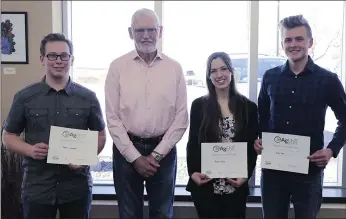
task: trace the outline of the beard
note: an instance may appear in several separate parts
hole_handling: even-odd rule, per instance
[[[150,45],[146,45],[136,44],[136,48],[141,52],[147,54],[155,52],[156,50],[157,49],[155,44]]]

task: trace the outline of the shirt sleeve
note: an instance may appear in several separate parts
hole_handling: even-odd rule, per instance
[[[16,93],[13,99],[13,102],[10,108],[9,114],[8,115],[5,121],[4,128],[7,132],[18,134],[18,135],[22,133],[26,125],[25,111],[24,104],[24,100],[20,93]]]
[[[105,127],[105,123],[103,117],[102,112],[98,98],[97,98],[95,93],[93,92],[92,96],[91,97],[91,113],[88,119],[88,128],[91,130],[100,131],[104,129]]]
[[[188,140],[186,148],[186,152],[187,168],[189,176],[190,176],[195,172],[200,172],[201,170],[201,151],[199,141],[199,133],[201,117],[201,110],[202,104],[199,104],[200,99],[197,99],[192,102],[191,106],[190,115],[190,123]]]
[[[168,129],[165,133],[161,141],[155,149],[155,151],[166,156],[169,152],[178,141],[180,141],[186,130],[188,126],[188,122],[187,99],[187,95],[186,84],[183,72],[181,65],[177,64],[177,68],[178,82],[176,88],[177,94],[176,101],[175,113],[175,117],[172,123]]]
[[[119,151],[124,157],[127,161],[131,163],[141,156],[139,152],[135,147],[129,137],[126,130],[119,117],[120,88],[119,81],[119,72],[113,62],[110,66],[105,82],[105,106],[107,126],[110,134],[115,145]]]
[[[266,77],[268,73],[266,72],[263,77],[263,78],[259,94],[258,99],[258,109],[259,129],[259,133],[260,139],[262,136],[262,132],[267,132],[269,129],[270,109],[270,99],[267,90],[267,81]]]
[[[338,77],[337,74],[333,73],[331,82],[329,85],[329,94],[327,98],[328,100],[328,104],[334,112],[335,116],[338,121],[336,129],[332,139],[328,146],[333,152],[333,157],[336,158],[342,148],[346,143],[346,95],[343,87],[341,82]]]

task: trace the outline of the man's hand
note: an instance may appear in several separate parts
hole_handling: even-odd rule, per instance
[[[159,166],[156,161],[153,157],[150,155],[148,156],[141,156],[134,161],[133,163],[134,167],[139,174],[144,177],[149,177],[154,175],[157,171],[157,169]],[[155,161],[154,163],[152,159],[154,159]],[[151,159],[150,156],[152,157]]]
[[[241,187],[247,180],[247,178],[239,178],[235,179],[227,178],[226,179],[228,182],[229,183],[234,187],[237,188]]]
[[[156,160],[152,154],[151,154],[146,157],[151,165],[158,168],[160,166],[157,160]]]
[[[85,168],[87,166],[83,165],[74,165],[70,163],[68,166],[69,166],[69,168],[75,171],[79,171]]]
[[[194,172],[191,176],[191,179],[198,185],[202,185],[206,183],[207,183],[213,179],[211,178],[210,178],[206,175],[198,172]]]
[[[33,145],[30,149],[29,156],[34,159],[41,160],[46,159],[48,152],[48,145],[44,143],[40,143]]]
[[[333,153],[331,149],[329,148],[325,148],[327,149],[322,149],[317,151],[313,154],[307,157],[310,161],[316,163],[317,166],[320,167],[325,167],[329,162],[333,155]]]
[[[262,139],[256,139],[254,144],[254,148],[257,154],[260,155],[261,154],[263,149],[262,144]]]

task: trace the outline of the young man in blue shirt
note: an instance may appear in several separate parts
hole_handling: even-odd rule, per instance
[[[313,40],[311,28],[307,20],[301,15],[285,17],[280,21],[281,43],[288,60],[284,65],[267,70],[263,77],[262,84],[258,99],[259,119],[261,132],[283,133],[310,137],[310,143],[309,170],[308,174],[304,174],[266,169],[262,169],[262,175],[261,182],[263,215],[265,219],[287,218],[291,199],[294,207],[295,219],[315,219],[319,211],[322,202],[323,174],[324,169],[332,157],[336,158],[346,141],[346,97],[344,89],[337,75],[315,64],[308,53],[313,44]],[[338,125],[331,141],[325,148],[323,130],[324,132],[326,110],[328,106],[333,110],[338,120]],[[259,155],[266,145],[262,145],[262,140],[258,139],[255,143],[255,149]]]

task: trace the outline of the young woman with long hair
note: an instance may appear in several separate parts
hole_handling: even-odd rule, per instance
[[[245,218],[246,206],[247,198],[249,194],[248,180],[252,175],[256,164],[257,156],[253,146],[258,134],[257,105],[246,97],[240,94],[236,89],[234,71],[229,55],[223,52],[217,52],[210,55],[207,62],[206,81],[208,89],[208,94],[194,100],[191,106],[190,117],[189,139],[187,145],[187,167],[190,178],[186,189],[190,192],[199,217],[202,218]],[[248,178],[230,179],[231,178],[209,179],[206,175],[201,173],[201,143],[206,143],[208,142],[212,143],[221,142],[247,142],[247,152]]]

